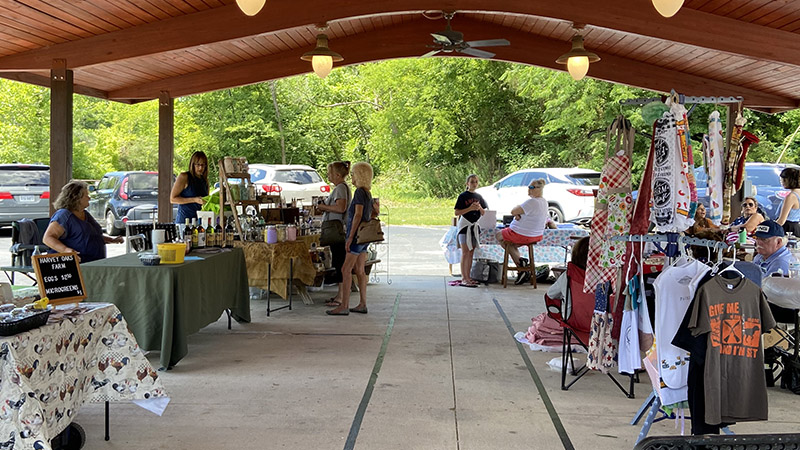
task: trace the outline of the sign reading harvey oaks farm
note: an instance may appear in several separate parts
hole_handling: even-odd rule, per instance
[[[38,282],[41,297],[47,297],[52,304],[75,303],[86,297],[82,276],[78,262],[76,253],[55,253],[57,254],[39,255],[33,256],[33,265]]]

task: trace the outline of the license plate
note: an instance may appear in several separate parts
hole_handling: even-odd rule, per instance
[[[32,203],[37,201],[38,197],[33,195],[20,195],[15,197],[18,202],[23,203]]]

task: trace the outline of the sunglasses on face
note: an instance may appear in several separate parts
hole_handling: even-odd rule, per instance
[[[752,207],[756,205],[753,203],[743,203],[742,206],[745,207]]]

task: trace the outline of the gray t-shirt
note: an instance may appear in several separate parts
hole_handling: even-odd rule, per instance
[[[330,195],[325,199],[325,204],[333,207],[338,199],[345,199],[345,212],[341,213],[336,213],[327,211],[323,213],[322,221],[337,220],[344,224],[345,214],[349,205],[350,201],[349,186],[344,182],[342,182],[334,187],[334,188]]]
[[[694,337],[708,332],[708,345],[704,370],[705,390],[705,423],[713,424],[763,420],[768,419],[768,409],[766,383],[761,335],[774,328],[775,323],[764,295],[756,284],[746,278],[731,280],[716,276],[697,289],[688,326]]]

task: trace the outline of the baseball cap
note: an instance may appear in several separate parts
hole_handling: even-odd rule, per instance
[[[778,236],[779,237],[784,237],[785,233],[783,227],[776,222],[772,220],[765,220],[757,226],[753,236],[760,238],[765,239]]]

